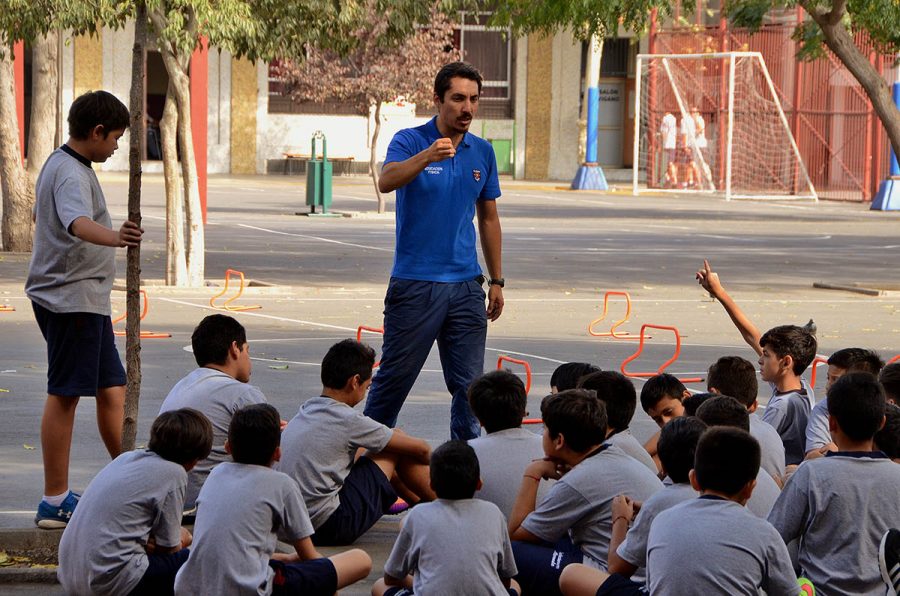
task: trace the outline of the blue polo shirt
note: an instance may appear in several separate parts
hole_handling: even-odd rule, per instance
[[[481,273],[476,250],[476,235],[474,223],[476,201],[494,200],[500,196],[495,155],[491,144],[467,132],[457,147],[454,158],[431,163],[407,185],[396,190],[396,244],[392,277],[415,280],[442,282],[456,282],[474,279]],[[424,125],[399,131],[389,144],[384,164],[404,161],[431,146],[441,136],[434,118]]]

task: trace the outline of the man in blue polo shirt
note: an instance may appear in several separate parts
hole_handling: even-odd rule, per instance
[[[467,132],[477,110],[482,83],[481,74],[470,64],[458,62],[445,65],[436,76],[433,97],[439,114],[425,125],[399,131],[390,142],[379,184],[381,192],[396,191],[396,247],[393,268],[385,299],[383,354],[368,397],[365,414],[393,428],[399,412],[436,339],[448,390],[452,393],[451,416],[451,438],[466,440],[480,435],[479,423],[470,410],[466,395],[469,384],[482,373],[488,319],[496,321],[503,309],[501,254],[501,229],[495,201],[500,195],[496,161],[491,144]],[[476,216],[489,278],[488,303],[485,311],[484,277],[478,262],[473,220]]]

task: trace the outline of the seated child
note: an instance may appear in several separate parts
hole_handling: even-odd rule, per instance
[[[880,384],[882,385],[888,403],[900,406],[900,361],[886,365],[878,376]]]
[[[506,594],[517,595],[521,592],[512,578],[517,572],[504,517],[495,505],[473,497],[480,484],[478,459],[473,449],[463,441],[453,440],[438,447],[431,456],[430,485],[437,496],[437,501],[416,506],[408,513],[385,566],[384,576],[372,589],[373,596],[409,596],[413,594],[456,595]]]
[[[874,437],[875,448],[882,452],[895,462],[900,463],[900,408],[892,404],[887,404],[885,412],[885,423],[881,430],[876,433]]]
[[[724,426],[738,428],[750,433],[749,413],[744,406],[734,398],[727,396],[716,396],[703,403],[697,410],[697,416],[710,427]],[[752,495],[746,504],[747,509],[759,517],[766,518],[780,494],[780,486],[770,474],[760,467],[756,480],[756,484]]]
[[[187,559],[191,536],[181,525],[183,499],[188,480],[187,472],[210,452],[213,434],[209,421],[200,413],[188,408],[163,413],[152,424],[148,449],[125,452],[103,468],[87,487],[62,536],[59,546],[59,565],[57,576],[66,593],[73,595],[172,594],[176,571]]]
[[[784,445],[786,465],[799,464],[805,457],[806,429],[810,412],[815,403],[813,389],[800,377],[816,356],[817,343],[814,333],[815,326],[811,320],[805,327],[786,325],[773,328],[762,335],[722,287],[717,274],[712,271],[708,261],[704,261],[704,267],[697,272],[696,277],[700,284],[715,298],[720,302],[745,340],[759,354],[760,377],[771,385],[773,394],[766,406],[761,420],[770,424],[778,431]]]
[[[607,425],[606,407],[590,390],[574,389],[545,397],[541,404],[544,432],[545,459],[532,462],[525,470],[516,502],[509,520],[509,528],[519,573],[517,579],[526,593],[557,594],[559,573],[566,564],[582,561],[571,553],[553,549],[552,544],[569,534],[583,554],[587,565],[606,569],[612,528],[611,501],[618,495],[626,495],[632,499],[643,502],[663,487],[656,475],[616,446],[605,442]],[[536,505],[536,494],[540,479],[558,479],[541,502]]]
[[[604,402],[607,414],[608,426],[606,442],[617,446],[627,454],[646,466],[652,473],[657,474],[658,469],[652,457],[630,432],[629,427],[635,412],[637,400],[635,389],[632,381],[619,372],[613,371],[594,372],[579,380],[579,388],[595,391],[599,399]]]
[[[655,596],[706,594],[758,594],[760,589],[771,595],[793,596],[799,592],[797,578],[791,566],[787,548],[773,528],[765,521],[749,513],[743,506],[751,495],[759,469],[760,453],[757,441],[748,433],[737,429],[720,427],[707,430],[697,445],[694,469],[690,471],[690,483],[701,495],[660,512],[651,526],[647,546],[647,591]],[[642,589],[621,576],[598,571],[566,568],[561,579],[561,587],[566,596],[609,595],[622,596],[647,594]]]
[[[526,396],[524,384],[520,378],[505,369],[486,373],[474,381],[468,391],[468,399],[472,411],[488,434],[468,441],[478,457],[482,484],[476,495],[480,499],[494,503],[507,518],[510,514],[517,494],[519,480],[526,466],[533,461],[543,457],[542,439],[540,435],[525,429],[521,425],[526,409]],[[541,499],[550,484],[542,481],[537,498]]]
[[[344,545],[352,543],[380,519],[396,501],[398,493],[411,505],[423,500],[432,500],[434,495],[429,486],[428,467],[431,449],[425,441],[387,427],[353,408],[366,398],[376,354],[372,348],[350,339],[334,344],[323,359],[321,370],[322,394],[303,403],[295,417],[289,422],[282,435],[282,457],[277,468],[297,481],[315,531],[313,542],[318,545]],[[360,448],[368,451],[357,458]]]
[[[690,393],[676,376],[664,373],[649,378],[644,384],[640,394],[640,400],[642,408],[654,421],[661,428],[671,420],[676,417],[684,416],[683,400],[690,397]],[[661,467],[657,453],[658,432],[643,445],[645,449],[651,456],[658,469]]]
[[[760,444],[762,454],[761,467],[779,483],[785,472],[785,455],[784,446],[778,433],[772,426],[764,422],[756,413],[758,406],[758,385],[755,366],[750,362],[737,356],[725,356],[720,358],[708,368],[707,389],[711,393],[731,396],[747,408],[750,422],[750,432]]]
[[[258,388],[248,384],[252,366],[249,355],[249,348],[244,327],[232,317],[221,314],[213,314],[204,318],[193,331],[191,341],[194,357],[199,367],[180,380],[172,389],[161,405],[160,413],[187,407],[197,410],[210,420],[213,430],[213,446],[209,456],[200,461],[190,473],[185,498],[186,510],[193,511],[197,496],[210,471],[220,463],[231,460],[224,448],[232,415],[237,410],[250,404],[263,403],[267,400]]]
[[[567,390],[576,388],[579,380],[584,376],[602,370],[597,366],[589,363],[575,362],[570,362],[559,365],[552,374],[550,382],[551,388],[551,393],[556,393]]]
[[[846,348],[837,351],[828,358],[827,362],[828,368],[825,388],[826,399],[819,401],[811,412],[806,432],[806,458],[821,457],[826,451],[836,451],[837,447],[833,442],[829,431],[827,394],[830,388],[836,380],[848,372],[867,372],[873,375],[877,376],[885,364],[875,351],[859,348]]]
[[[873,437],[885,422],[885,397],[875,377],[867,373],[847,373],[834,383],[829,390],[829,429],[839,451],[827,453],[824,457],[804,462],[787,482],[768,519],[787,543],[799,538],[798,560],[801,574],[812,582],[819,594],[883,595],[885,590],[879,569],[878,550],[881,537],[900,520],[900,468],[882,453],[874,450]]]
[[[371,569],[371,558],[358,548],[326,559],[317,552],[310,539],[313,530],[297,485],[290,477],[270,468],[280,455],[280,418],[276,409],[268,404],[256,404],[242,408],[233,414],[225,447],[234,460],[220,464],[211,472],[199,495],[194,544],[187,561],[178,572],[175,585],[176,594],[188,596],[200,594],[303,594],[329,596],[339,589],[365,578]],[[275,554],[277,534],[297,550],[292,554]]]

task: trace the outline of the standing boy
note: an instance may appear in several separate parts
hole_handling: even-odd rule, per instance
[[[100,471],[88,486],[60,541],[58,578],[66,593],[75,596],[102,595],[163,595],[172,593],[176,573],[187,558],[191,535],[181,527],[182,506],[188,471],[210,452],[212,431],[209,421],[200,413],[187,408],[161,414],[153,423],[147,449],[123,453]]]
[[[452,396],[450,423],[451,437],[464,440],[477,437],[480,429],[468,406],[466,391],[473,380],[482,373],[488,319],[495,321],[501,314],[504,302],[501,257],[501,230],[496,201],[500,194],[495,154],[490,144],[468,132],[478,107],[482,85],[482,75],[470,64],[456,62],[443,66],[435,78],[434,99],[439,114],[423,126],[398,131],[388,147],[378,189],[384,193],[396,191],[396,247],[393,269],[385,298],[383,355],[365,410],[366,416],[392,427],[436,339],[447,387]],[[488,304],[485,312],[482,270],[476,252],[476,236],[472,220],[476,217],[489,279]]]
[[[121,453],[126,376],[115,345],[111,319],[110,293],[115,276],[115,247],[138,246],[143,232],[135,223],[126,220],[117,232],[113,229],[101,187],[91,164],[105,162],[118,148],[117,142],[130,122],[128,110],[116,97],[104,91],[88,92],[74,100],[68,116],[69,136],[67,142],[49,156],[37,180],[34,213],[35,228],[33,252],[25,288],[47,346],[48,362],[47,398],[41,424],[41,443],[44,468],[44,494],[34,520],[40,528],[64,528],[78,503],[79,495],[69,490],[68,471],[75,412],[80,396],[96,396],[98,430],[109,454],[113,459]]]
[[[422,500],[433,500],[434,495],[429,486],[428,465],[431,449],[425,441],[390,428],[355,410],[355,406],[364,400],[370,384],[375,356],[374,349],[349,339],[333,345],[323,359],[321,370],[322,395],[306,400],[284,430],[282,438],[283,453],[278,469],[288,474],[298,483],[315,531],[313,542],[318,545],[349,545],[371,527],[396,501],[399,492],[411,506]],[[358,457],[359,449],[368,451]]]
[[[438,497],[436,501],[415,507],[408,514],[385,566],[384,578],[378,581],[372,591],[373,596],[409,596],[413,594],[451,596],[490,595],[519,595],[519,587],[511,579],[517,572],[504,517],[494,504],[473,498],[480,485],[478,460],[473,449],[462,441],[449,441],[436,449],[431,458],[430,471],[431,487]]]
[[[330,596],[339,589],[365,578],[371,569],[371,559],[363,550],[355,549],[325,559],[315,548],[310,539],[313,529],[297,485],[290,477],[270,468],[280,457],[280,420],[277,410],[269,404],[248,405],[234,413],[229,427],[226,449],[235,461],[221,463],[210,474],[198,498],[198,513],[194,529],[196,538],[187,561],[176,576],[175,592],[186,596],[240,594],[303,594],[311,596]],[[294,546],[296,552],[289,555],[275,555],[277,535]]]

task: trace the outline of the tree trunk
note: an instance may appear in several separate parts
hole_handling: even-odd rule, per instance
[[[0,191],[2,191],[2,238],[3,250],[27,252],[31,250],[33,225],[32,212],[34,198],[33,191],[28,182],[21,156],[21,151],[15,92],[14,71],[11,47],[5,47],[4,57],[0,59]]]
[[[900,155],[900,112],[893,101],[890,87],[856,45],[851,34],[843,23],[843,19],[835,17],[804,2],[800,5],[809,13],[822,30],[827,47],[833,52],[861,85],[872,103],[873,107],[888,135],[895,154]]]
[[[135,448],[141,382],[140,299],[140,245],[127,248],[126,259],[126,392],[122,442],[123,451],[129,451]],[[140,206],[141,198],[141,151],[144,138],[144,83],[145,61],[144,50],[147,26],[146,8],[143,1],[138,0],[136,4],[131,88],[130,93],[129,183],[128,198],[128,219],[140,226],[142,219]]]
[[[371,141],[369,170],[373,180],[377,201],[377,213],[384,213],[386,208],[385,204],[385,200],[378,187],[379,175],[377,165],[377,143],[381,126],[381,108],[382,104],[380,101],[375,103],[375,110],[374,117],[375,123]]]
[[[163,114],[160,124],[166,198],[166,285],[184,286],[188,285],[185,255],[184,230],[184,201],[181,182],[181,174],[178,166],[177,145],[177,136],[178,114],[173,90],[169,84]]]
[[[27,170],[30,186],[34,188],[37,177],[47,158],[54,149],[58,120],[58,103],[57,99],[58,77],[58,51],[59,33],[54,30],[37,39],[32,47],[33,56],[32,69],[32,98],[30,127],[27,145],[28,151]]]

